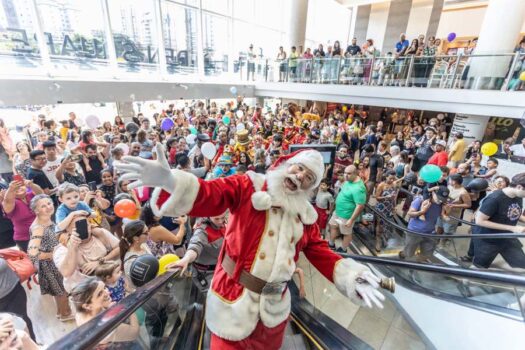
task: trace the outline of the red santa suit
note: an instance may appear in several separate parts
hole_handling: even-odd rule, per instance
[[[291,298],[285,282],[290,281],[296,269],[296,264],[301,250],[313,265],[345,295],[358,305],[365,305],[355,290],[357,275],[369,269],[351,259],[344,259],[330,250],[326,242],[322,240],[316,223],[317,213],[309,202],[305,201],[304,206],[294,213],[266,191],[267,183],[264,175],[250,172],[242,176],[234,176],[207,181],[199,179],[190,173],[175,169],[171,171],[176,181],[176,186],[167,200],[159,208],[157,200],[161,190],[157,187],[152,198],[152,206],[156,216],[168,215],[173,217],[185,214],[200,217],[218,216],[228,210],[230,214],[228,226],[224,234],[224,240],[210,290],[207,295],[206,314],[206,323],[212,334],[212,349],[278,349],[281,345],[291,306]],[[274,294],[255,293],[239,282],[242,271],[279,286],[280,290]],[[311,169],[308,158],[314,156],[316,162],[321,164],[314,172],[318,178],[316,186],[322,178],[322,155],[314,151],[302,151],[286,163],[300,163]],[[226,273],[223,261],[227,256],[236,263],[232,275]]]

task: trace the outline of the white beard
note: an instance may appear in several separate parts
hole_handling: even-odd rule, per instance
[[[268,171],[266,177],[268,186],[267,191],[272,198],[272,205],[279,206],[284,210],[294,215],[304,212],[305,208],[309,203],[310,194],[311,190],[301,190],[299,180],[297,180],[295,175],[288,174],[288,165],[283,165],[274,170]],[[284,186],[284,181],[287,177],[297,185],[297,190],[291,191]]]

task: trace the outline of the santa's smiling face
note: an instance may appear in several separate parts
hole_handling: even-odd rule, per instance
[[[300,164],[294,164],[289,166],[285,175],[283,181],[285,192],[290,193],[294,193],[299,190],[306,191],[312,188],[316,182],[316,176],[313,171],[307,168],[303,165],[299,163]]]

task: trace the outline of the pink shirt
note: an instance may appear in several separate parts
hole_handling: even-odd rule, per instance
[[[10,213],[6,213],[6,217],[12,221],[13,225],[14,234],[13,239],[16,241],[28,241],[30,237],[29,229],[36,217],[34,213],[30,210],[29,204],[34,195],[35,194],[31,192],[26,195],[27,204],[19,199],[15,199],[15,204],[14,208]]]

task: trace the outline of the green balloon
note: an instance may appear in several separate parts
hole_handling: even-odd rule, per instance
[[[139,325],[145,324],[144,323],[146,315],[145,310],[141,308],[138,308],[135,312],[135,314],[138,320]]]
[[[223,116],[223,120],[222,118],[224,124],[229,125],[231,121],[230,117],[226,116],[224,118]]]
[[[420,176],[425,182],[430,183],[438,182],[442,175],[442,171],[439,167],[435,165],[431,165],[427,164],[421,168],[420,175]]]
[[[191,127],[189,128],[191,133],[191,134],[196,135],[198,134],[197,129],[195,127]]]

